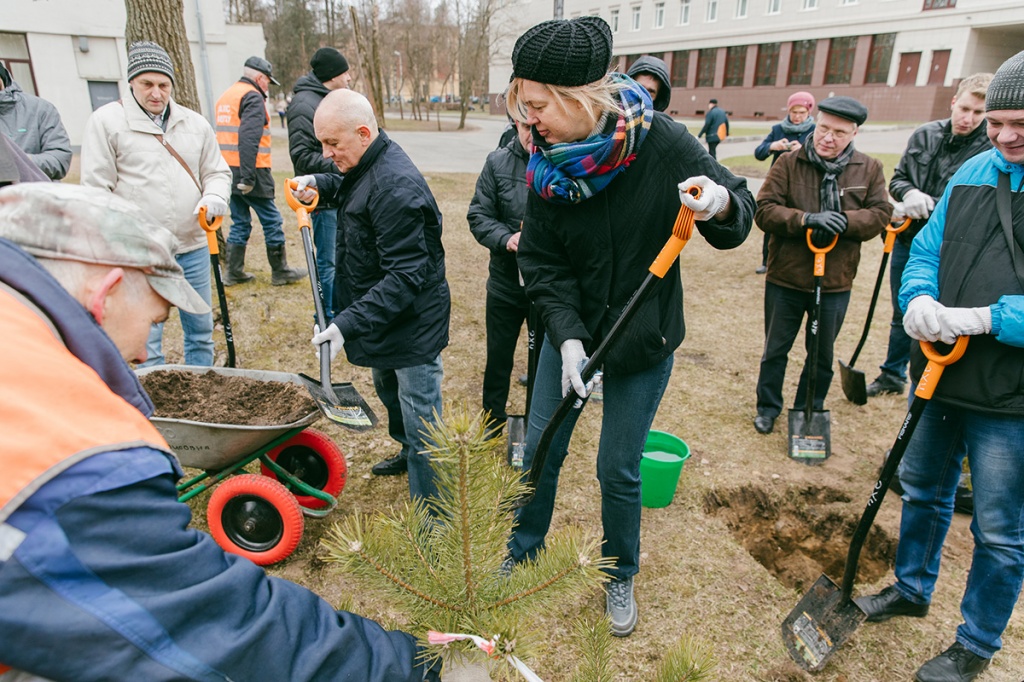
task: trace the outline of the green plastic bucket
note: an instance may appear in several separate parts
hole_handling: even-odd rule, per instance
[[[690,449],[683,440],[669,433],[651,430],[646,440],[640,465],[641,485],[641,505],[650,508],[663,508],[672,502],[684,463],[690,456]]]

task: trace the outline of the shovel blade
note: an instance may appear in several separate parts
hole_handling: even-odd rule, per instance
[[[804,670],[814,672],[821,671],[834,652],[846,642],[867,616],[849,597],[844,598],[841,589],[823,573],[782,623],[782,638],[788,652],[793,661]]]
[[[335,401],[320,382],[300,372],[298,375],[323,414],[328,419],[342,426],[355,431],[367,431],[378,423],[375,415],[359,393],[351,383],[332,383]]]
[[[789,432],[789,454],[790,458],[809,465],[820,465],[831,456],[830,437],[830,416],[829,411],[812,411],[809,422],[804,410],[791,409],[788,414]]]
[[[867,403],[866,382],[865,376],[863,372],[852,367],[841,360],[839,362],[842,388],[845,395],[849,401],[857,405],[863,405]]]
[[[507,459],[509,466],[519,471],[523,471],[526,439],[526,420],[525,416],[515,415],[509,415],[506,422],[507,442]]]

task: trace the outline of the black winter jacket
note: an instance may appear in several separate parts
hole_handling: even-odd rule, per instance
[[[756,204],[743,178],[736,177],[710,157],[685,126],[660,113],[655,113],[652,126],[633,163],[603,190],[577,205],[548,203],[530,191],[518,257],[529,295],[538,308],[551,341],[557,349],[566,339],[580,339],[591,353],[610,329],[634,291],[642,284],[653,262],[671,234],[680,206],[677,184],[691,176],[705,175],[729,190],[734,213],[730,222],[697,222],[697,230],[715,249],[730,249],[741,245],[749,233]],[[678,259],[607,355],[605,373],[631,374],[650,367],[667,358],[684,339],[683,292]]]
[[[253,186],[252,191],[247,195],[256,198],[274,198],[275,184],[271,168],[255,168],[256,158],[265,126],[269,123],[269,115],[266,104],[266,94],[250,79],[244,77],[239,80],[249,83],[255,87],[257,91],[250,91],[242,97],[239,109],[238,149],[240,161],[240,167],[231,166],[232,176],[232,194],[242,195],[237,186],[240,183]]]
[[[706,113],[704,126],[699,132],[698,137],[704,137],[710,143],[715,143],[720,142],[725,138],[720,137],[719,132],[720,127],[724,124],[725,128],[724,131],[727,135],[729,131],[729,124],[728,117],[725,111],[718,106],[714,106]]]
[[[951,178],[964,162],[979,153],[991,148],[984,120],[969,136],[953,136],[950,119],[929,122],[916,129],[910,138],[889,184],[889,192],[898,201],[903,201],[905,194],[912,189],[918,189],[933,197],[938,202]],[[908,246],[928,221],[915,219],[907,229],[897,235],[899,240]]]
[[[288,126],[289,152],[296,176],[319,173],[341,175],[333,162],[323,156],[322,147],[314,132],[313,119],[316,109],[329,91],[311,72],[299,78],[294,87],[294,94],[286,113]],[[319,209],[337,206],[325,200],[318,205]]]
[[[346,355],[352,364],[380,369],[398,369],[431,362],[449,342],[450,293],[446,279],[441,213],[426,182],[405,152],[382,131],[365,151],[359,163],[345,175],[315,174],[320,194],[339,204],[334,309],[340,311],[333,321],[344,335]]]
[[[528,155],[516,135],[506,146],[490,153],[476,184],[476,191],[469,207],[467,218],[471,232],[479,243],[490,250],[489,275],[487,283],[488,292],[510,302],[525,302],[525,290],[521,284],[515,253],[507,250],[507,244],[512,235],[520,231],[529,191],[526,181]]]
[[[657,96],[653,102],[653,108],[657,111],[664,112],[668,107],[671,97],[671,88],[669,75],[666,63],[660,59],[649,55],[645,55],[638,58],[629,68],[627,74],[631,79],[642,74],[649,74],[660,82]]]

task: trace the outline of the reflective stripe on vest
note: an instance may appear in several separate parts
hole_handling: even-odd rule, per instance
[[[170,452],[167,443],[146,417],[108,387],[94,370],[70,353],[37,313],[5,291],[0,290],[0,395],[0,415],[4,444],[0,451],[0,523],[47,481],[79,461],[98,453],[142,446]]]
[[[242,98],[250,92],[260,92],[255,86],[244,81],[238,81],[227,90],[217,102],[215,125],[216,136],[223,157],[228,165],[236,168],[240,167],[240,159],[238,151],[238,134],[240,123],[240,107]],[[265,123],[256,158],[255,168],[271,168],[271,134],[269,125],[270,117],[264,105]]]

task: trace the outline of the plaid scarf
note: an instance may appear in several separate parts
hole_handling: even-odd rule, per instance
[[[617,174],[623,171],[631,163],[650,128],[653,117],[652,101],[648,92],[633,80],[620,73],[611,73],[610,79],[623,85],[617,96],[619,109],[613,130],[592,135],[581,141],[535,147],[527,168],[527,183],[545,201],[564,204],[580,203],[605,188]]]
[[[809,161],[816,167],[823,171],[824,176],[819,189],[820,211],[841,211],[841,201],[837,178],[842,174],[854,152],[854,145],[852,141],[835,159],[827,160],[819,156],[814,147],[813,141],[809,140],[810,144],[804,146]]]

